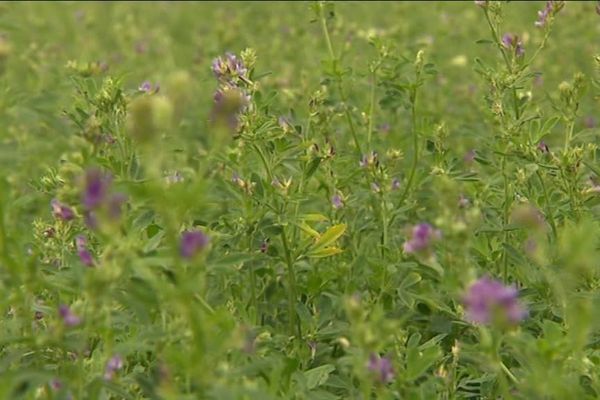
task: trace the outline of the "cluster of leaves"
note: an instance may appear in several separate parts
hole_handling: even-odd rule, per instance
[[[197,7],[243,30],[246,22],[277,15],[277,5],[240,5],[241,14],[222,15],[216,5],[166,5],[164,30],[153,33],[156,50],[149,51],[145,40],[134,42],[139,57],[152,51],[164,74],[146,72],[140,58],[115,67],[106,62],[70,61],[59,65],[51,48],[18,58],[10,48],[27,43],[20,28],[6,24],[9,35],[0,38],[1,86],[7,97],[17,92],[24,69],[42,77],[27,98],[2,99],[0,109],[8,130],[3,139],[0,186],[0,324],[0,397],[10,399],[209,399],[534,398],[598,398],[600,394],[600,321],[593,312],[598,302],[599,172],[596,120],[586,112],[599,104],[600,54],[585,54],[582,71],[551,89],[541,85],[553,46],[584,46],[580,35],[552,31],[568,18],[594,21],[593,5],[550,1],[545,5],[479,1],[460,6],[476,26],[473,72],[463,68],[467,59],[450,39],[439,49],[441,55],[451,47],[453,58],[444,60],[423,40],[400,40],[431,17],[430,5],[402,4],[398,10],[416,12],[413,22],[404,27],[364,31],[350,17],[372,16],[383,27],[388,6],[353,12],[344,5],[318,2],[298,10],[307,18],[289,17],[298,43],[279,43],[266,23],[263,38],[237,54],[222,55],[246,36],[215,24],[217,44],[189,60],[174,51],[163,65],[159,61],[185,27],[198,26],[189,7]],[[529,315],[523,321],[498,318],[511,297],[488,309],[489,322],[473,321],[465,295],[475,280],[486,275],[516,287]],[[139,37],[138,25],[126,19],[115,25],[117,44]],[[43,32],[46,26],[24,6],[2,6]],[[525,35],[504,32],[512,8],[525,18]],[[99,5],[88,5],[90,14],[76,13],[77,23],[94,26]],[[291,44],[320,62],[312,64],[285,47]],[[37,85],[53,89],[47,96],[36,94]],[[446,87],[466,83],[464,93]],[[121,194],[116,213],[110,200]],[[191,246],[186,234],[201,235]],[[133,82],[129,76],[140,72],[145,78]],[[184,58],[190,68],[173,68]],[[92,194],[102,205],[89,206]],[[160,84],[141,81],[160,77]],[[534,25],[536,6],[542,9]]]

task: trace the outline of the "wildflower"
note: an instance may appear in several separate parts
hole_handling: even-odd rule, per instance
[[[197,230],[195,231],[186,231],[182,233],[181,240],[181,245],[180,250],[181,256],[188,259],[193,257],[199,251],[203,249],[208,245],[209,241],[209,237],[202,231]]]
[[[538,18],[534,25],[537,27],[544,27],[547,25],[549,18],[555,15],[562,9],[564,5],[564,1],[548,0],[543,10],[538,11]]]
[[[153,94],[157,93],[160,89],[160,85],[158,84],[154,85],[149,81],[145,80],[138,88],[139,91],[142,92],[149,94]]]
[[[127,201],[127,196],[122,193],[114,193],[109,197],[108,202],[108,213],[110,217],[116,220],[120,217],[121,213],[121,208],[123,204]]]
[[[459,199],[458,204],[460,208],[465,208],[469,206],[470,204],[470,200],[462,194],[459,197]]]
[[[596,127],[597,123],[596,119],[592,116],[587,116],[584,120],[584,126],[589,129],[594,129],[592,128]],[[600,11],[600,2],[598,6],[599,8]]]
[[[381,189],[378,183],[374,182],[371,183],[371,188],[374,193],[380,193],[381,191]]]
[[[115,373],[119,370],[123,368],[124,362],[123,364],[123,360],[120,355],[115,355],[109,359],[107,363],[105,368],[104,379],[107,380],[112,380],[114,377]]]
[[[232,53],[228,52],[224,57],[219,57],[213,60],[212,65],[212,70],[215,76],[219,81],[226,82],[231,82],[238,78],[246,81],[247,70],[242,60]]]
[[[260,248],[260,252],[264,254],[265,253],[267,253],[269,246],[269,238],[265,238],[261,243]]]
[[[501,41],[504,47],[508,49],[512,49],[517,57],[520,57],[524,55],[524,48],[521,41],[518,36],[508,33],[503,36]]]
[[[388,123],[384,123],[378,126],[378,131],[383,134],[387,134],[390,132],[391,128],[390,124]]]
[[[342,208],[344,204],[342,198],[339,194],[336,194],[332,196],[331,201],[333,208],[337,210],[338,209]]]
[[[81,319],[71,311],[71,309],[66,305],[60,305],[59,310],[59,314],[62,319],[64,324],[69,327],[73,327],[78,325],[81,323]]]
[[[383,383],[387,383],[391,382],[394,378],[395,373],[393,367],[389,358],[385,357],[381,357],[373,352],[370,356],[368,364],[368,370],[376,375],[379,382]]]
[[[397,178],[393,178],[391,184],[391,190],[398,190],[400,187],[401,183],[399,179]]]
[[[56,231],[53,227],[49,227],[43,231],[43,234],[45,238],[54,238],[56,233]]]
[[[549,148],[547,144],[543,141],[540,141],[537,147],[539,151],[540,151],[544,154],[548,154],[549,152]]]
[[[475,160],[476,154],[475,150],[474,149],[471,149],[464,155],[463,159],[465,163],[470,164]]]
[[[63,204],[56,199],[51,200],[51,205],[54,217],[55,217],[64,221],[69,221],[75,218],[75,215],[72,209],[68,206]]]
[[[87,248],[87,241],[85,237],[81,235],[76,237],[76,244],[77,252],[81,262],[86,266],[91,267],[95,264],[91,253]]]
[[[214,101],[213,108],[211,114],[211,120],[214,122],[220,122],[227,126],[232,130],[237,130],[239,123],[238,115],[245,110],[249,103],[250,97],[242,90],[238,88],[229,86],[225,86],[218,89],[213,97]]]
[[[61,390],[63,386],[61,381],[59,379],[55,378],[50,381],[50,386],[53,390],[57,391]]]
[[[430,224],[426,223],[420,223],[422,224],[415,225],[412,229],[412,235],[411,239],[405,242],[403,248],[406,253],[415,253],[423,251],[428,249],[434,240],[437,240],[441,238],[441,232],[438,230],[433,228]]]
[[[360,161],[359,162],[359,166],[363,168],[368,167],[373,165],[377,166],[378,164],[378,154],[376,151],[372,151],[371,153],[367,155],[363,155]]]
[[[82,200],[85,208],[89,210],[97,208],[103,203],[107,195],[111,180],[110,176],[103,174],[99,169],[90,169],[86,172],[85,181],[85,186]]]
[[[470,286],[466,295],[463,300],[467,310],[467,318],[470,322],[480,324],[490,324],[497,318],[505,322],[513,323],[518,323],[527,316],[527,312],[523,306],[518,302],[518,290],[513,286],[505,286],[500,282],[492,279],[486,276],[481,278]]]

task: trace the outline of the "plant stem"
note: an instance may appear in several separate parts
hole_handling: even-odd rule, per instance
[[[290,336],[294,336],[294,332],[296,321],[296,315],[295,304],[297,299],[296,290],[296,279],[295,274],[294,267],[285,232],[285,227],[282,227],[281,236],[287,266],[288,278],[288,296],[289,330]],[[301,330],[299,325],[299,338],[301,335]]]
[[[418,163],[419,155],[418,137],[416,111],[417,91],[416,87],[413,89],[413,93],[411,97],[411,118],[412,128],[413,150],[413,158],[408,178],[403,192],[400,198],[398,205],[400,207],[407,197],[411,188],[414,177]],[[419,77],[417,75],[417,82]]]
[[[557,230],[553,214],[552,208],[543,179],[539,171],[536,171],[536,174],[540,183],[543,192],[546,209],[546,214],[550,223],[554,238],[556,239],[557,235]]]
[[[362,151],[354,125],[347,103],[347,98],[343,89],[341,72],[338,69],[338,61],[335,55],[328,30],[327,23],[322,4],[319,4],[319,10],[321,26],[324,35],[333,69],[334,74],[336,75],[338,88],[344,108],[344,113],[347,120],[352,137],[359,157],[362,155]]]
[[[375,87],[376,83],[375,68],[371,73],[371,85],[369,111],[369,115],[367,135],[367,150],[371,152],[371,144],[373,128],[373,116],[374,112],[375,94]]]

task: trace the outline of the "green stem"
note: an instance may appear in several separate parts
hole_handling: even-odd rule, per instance
[[[507,228],[509,218],[510,198],[508,176],[506,170],[506,161],[507,157],[505,148],[503,156],[501,168],[503,177],[504,185],[504,196],[503,219],[503,227],[504,237],[503,242],[505,246],[503,246],[503,279],[505,283],[508,281],[508,256],[506,248],[506,244],[508,243],[509,235]]]
[[[296,313],[295,306],[297,298],[296,291],[296,279],[295,274],[294,267],[285,232],[285,227],[282,227],[281,236],[287,266],[288,278],[288,301],[289,323],[289,330],[290,336],[294,336],[294,332],[296,323]],[[301,332],[299,328],[299,337],[301,336]]]
[[[568,151],[573,134],[575,124],[573,119],[570,119],[568,123],[565,138],[565,142],[564,147],[565,153]]]
[[[416,111],[417,92],[417,88],[415,87],[413,92],[411,104],[412,137],[413,141],[413,158],[411,167],[407,181],[403,192],[400,198],[399,203],[399,208],[407,197],[411,188],[416,170],[418,164],[419,154],[418,138]],[[418,82],[418,76],[417,79]]]
[[[273,177],[268,163],[262,151],[259,146],[253,143],[252,146],[254,148],[262,162],[265,170],[270,181],[273,181]]]
[[[324,35],[333,69],[334,74],[337,75],[337,85],[344,108],[344,113],[359,157],[362,155],[362,151],[354,125],[347,103],[347,98],[343,89],[342,81],[342,77],[338,70],[338,61],[335,55],[328,30],[326,18],[324,12],[323,5],[319,3],[319,11],[322,30]]]
[[[369,115],[367,135],[367,150],[371,152],[371,144],[373,128],[373,116],[374,112],[375,94],[376,79],[375,72],[374,68],[371,74],[371,87],[370,96]]]
[[[550,202],[544,182],[541,175],[539,171],[536,171],[536,174],[540,183],[542,190],[546,207],[546,212],[553,234],[555,240],[557,236],[557,231],[555,222],[552,209],[552,206]]]

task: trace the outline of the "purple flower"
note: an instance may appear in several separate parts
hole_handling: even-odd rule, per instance
[[[549,152],[549,148],[547,144],[543,141],[540,141],[537,147],[539,151],[540,151],[544,154],[548,154]]]
[[[261,242],[260,248],[260,252],[263,253],[267,253],[269,246],[269,239],[267,238]]]
[[[57,378],[50,380],[50,386],[53,390],[57,391],[61,390],[63,386],[61,381]]]
[[[376,151],[372,151],[371,153],[367,155],[363,155],[360,161],[359,162],[359,166],[364,168],[367,167],[378,164],[378,154]]]
[[[59,306],[59,314],[62,319],[64,324],[69,327],[73,327],[78,325],[81,323],[81,319],[76,315],[72,312],[69,306],[63,304]]]
[[[114,193],[109,197],[108,202],[108,214],[111,218],[116,220],[120,217],[121,213],[121,208],[123,204],[127,201],[127,196],[122,193]]]
[[[94,266],[94,261],[91,253],[87,248],[87,241],[85,237],[81,235],[76,237],[76,244],[77,252],[81,262],[85,265],[89,267]]]
[[[398,190],[400,187],[401,183],[399,179],[397,178],[393,178],[391,184],[391,190]]]
[[[548,22],[548,18],[555,15],[562,9],[564,5],[564,1],[548,0],[543,10],[538,11],[538,18],[535,23],[535,27],[545,27]]]
[[[196,255],[198,251],[200,251],[205,248],[208,244],[210,240],[208,236],[203,232],[199,230],[193,231],[187,231],[183,232],[181,238],[181,242],[180,253],[182,257],[189,259]]]
[[[120,355],[115,355],[109,359],[107,363],[105,368],[104,379],[107,380],[111,380],[113,379],[115,374],[118,370],[122,369],[124,365],[123,360]]]
[[[463,158],[464,162],[468,164],[472,163],[475,159],[476,155],[476,153],[474,149],[471,149],[465,154]]]
[[[103,203],[106,198],[111,181],[110,176],[104,174],[98,169],[93,168],[86,171],[85,182],[85,186],[82,200],[85,208],[89,210],[97,208]]]
[[[441,232],[433,227],[427,223],[420,223],[422,224],[415,225],[412,229],[412,235],[411,239],[405,242],[403,248],[406,253],[415,253],[427,250],[429,248],[433,241],[441,239]]]
[[[584,118],[584,126],[589,129],[594,129],[592,128],[596,127],[597,123],[596,119],[592,116],[586,116],[588,117]],[[600,2],[598,6],[599,8],[600,6]]]
[[[502,43],[504,47],[508,49],[512,49],[517,57],[520,57],[524,55],[524,49],[521,41],[518,36],[510,34],[511,33],[506,33],[502,38]]]
[[[522,306],[518,300],[518,290],[513,286],[505,286],[500,282],[484,276],[470,286],[466,295],[463,300],[466,307],[467,314],[467,318],[470,322],[478,324],[489,324],[499,319],[504,322],[508,322],[514,324],[524,319],[527,315],[526,309]]]
[[[343,203],[342,197],[338,194],[334,194],[336,195],[333,195],[331,201],[333,208],[337,210],[338,209],[342,208],[344,204]]]
[[[389,358],[385,357],[381,357],[373,352],[370,356],[368,364],[368,370],[376,375],[379,382],[383,383],[387,383],[391,382],[394,378],[395,373],[393,367]]]
[[[378,128],[379,132],[383,134],[387,134],[390,132],[391,128],[389,123],[384,123],[378,126]]]
[[[139,91],[142,92],[149,94],[157,93],[160,89],[160,85],[158,84],[154,85],[149,81],[144,81],[138,88]]]
[[[54,216],[55,217],[64,221],[69,221],[75,218],[75,215],[72,209],[68,206],[63,204],[59,201],[57,199],[53,199],[51,202],[52,211]]]
[[[241,59],[232,53],[228,52],[224,57],[219,57],[213,60],[212,65],[212,70],[216,78],[220,81],[227,82],[231,82],[238,78],[245,79],[248,72]]]

